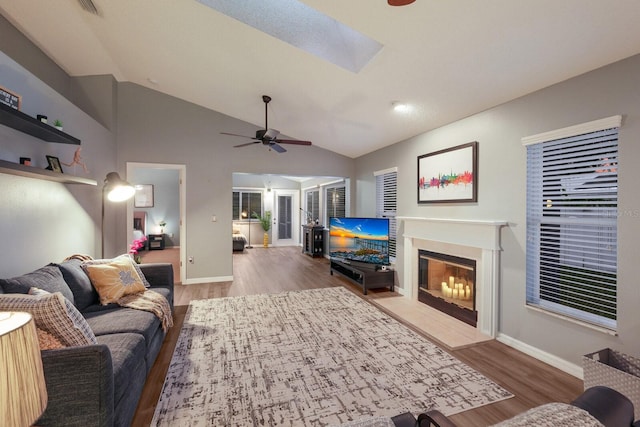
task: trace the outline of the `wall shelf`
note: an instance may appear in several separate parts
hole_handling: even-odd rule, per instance
[[[40,139],[47,142],[72,144],[77,145],[81,144],[80,140],[72,136],[38,120],[22,112],[12,108],[4,104],[0,103],[0,124],[7,126]]]
[[[67,184],[80,184],[97,186],[97,181],[90,179],[51,171],[44,169],[39,169],[31,166],[27,166],[11,162],[0,160],[0,173],[15,175],[25,177],[47,180]]]

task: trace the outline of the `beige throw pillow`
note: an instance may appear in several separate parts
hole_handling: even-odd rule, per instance
[[[135,269],[133,260],[127,256],[120,256],[108,262],[100,263],[95,263],[91,261],[82,265],[99,295],[101,305],[105,305],[115,302],[123,296],[133,294],[144,292],[146,289],[140,276]]]

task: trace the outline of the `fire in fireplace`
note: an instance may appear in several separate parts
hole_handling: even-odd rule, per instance
[[[419,269],[418,273],[419,281],[418,300],[475,327],[477,323],[477,314],[475,302],[476,287],[476,261],[469,259],[423,250],[419,250]]]

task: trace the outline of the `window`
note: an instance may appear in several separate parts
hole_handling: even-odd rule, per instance
[[[522,139],[527,148],[527,244],[526,248],[527,274],[527,304],[576,319],[614,330],[617,326],[617,202],[618,129],[622,118],[618,116]]]
[[[252,220],[252,213],[254,212],[262,216],[262,192],[256,191],[233,191],[233,200],[232,204],[233,208],[232,216],[233,214],[232,220]]]
[[[329,217],[346,217],[346,192],[344,184],[340,186],[327,187],[325,191],[326,201],[326,224],[329,224]]]
[[[397,213],[397,168],[393,168],[387,170],[374,172],[376,183],[376,216],[380,218],[389,218],[389,254],[392,260],[395,260],[396,255],[397,227],[396,217]]]
[[[312,218],[305,218],[311,221],[315,221],[315,219],[320,219],[320,205],[319,207],[320,191],[317,189],[313,190],[307,190],[305,194],[305,209],[308,214]]]

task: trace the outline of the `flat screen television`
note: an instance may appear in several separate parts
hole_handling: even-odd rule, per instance
[[[384,218],[331,217],[329,223],[329,246],[330,256],[335,259],[347,261],[355,261],[381,265],[389,265],[389,220]]]

